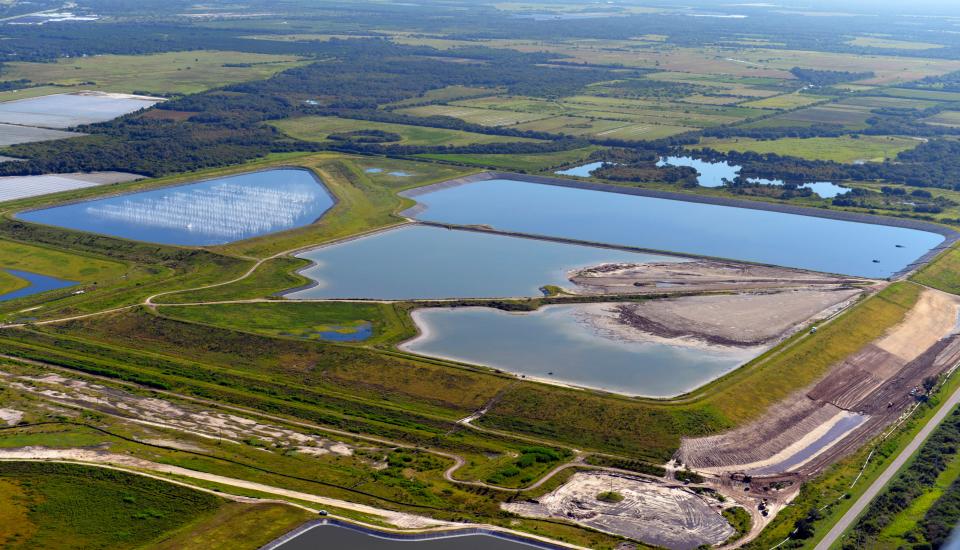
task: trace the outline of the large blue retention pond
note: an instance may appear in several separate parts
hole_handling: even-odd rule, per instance
[[[275,169],[220,178],[189,184],[115,196],[18,214],[18,218],[27,221],[134,240],[186,246],[206,246],[223,244],[311,224],[333,205],[333,198],[310,171],[299,169]]]
[[[498,298],[542,295],[540,288],[545,285],[571,286],[566,273],[572,269],[610,262],[682,261],[677,258],[602,248],[419,225],[411,225],[307,251],[298,255],[315,263],[300,273],[316,282],[314,286],[289,293],[285,297],[295,299],[349,298],[378,299]]]
[[[866,277],[885,278],[898,272],[944,241],[943,235],[919,230],[778,212],[683,201],[503,179],[493,179],[454,186],[413,191],[419,206],[407,214],[425,221],[465,225],[488,225],[498,230],[733,259]]]

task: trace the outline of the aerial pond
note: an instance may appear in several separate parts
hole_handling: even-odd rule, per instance
[[[314,222],[333,205],[333,200],[325,188],[309,171],[296,169],[276,169],[214,179],[190,184],[121,195],[18,214],[21,220],[134,240],[176,245],[199,246],[218,245],[307,225]]]
[[[724,185],[724,180],[732,181],[739,176],[741,167],[724,162],[712,162],[685,156],[681,157],[667,157],[661,158],[656,165],[661,166],[670,165],[692,167],[699,172],[698,185],[705,187],[720,187]],[[840,194],[846,193],[850,189],[830,182],[806,182],[799,185],[799,187],[811,189],[814,193],[823,198],[833,198]],[[781,186],[785,184],[782,180],[776,180],[755,178],[748,181],[763,185]]]
[[[942,235],[918,230],[768,211],[656,198],[511,180],[494,179],[455,186],[423,190],[412,194],[420,205],[407,213],[423,220],[464,225],[488,225],[499,230],[718,257],[867,277],[888,277],[915,261],[944,240]]]
[[[25,271],[9,269],[2,270],[17,278],[27,282],[26,286],[0,295],[0,302],[22,298],[48,291],[75,286],[76,282]]]
[[[674,258],[615,250],[420,225],[411,225],[307,251],[299,256],[315,263],[300,273],[316,282],[314,286],[289,293],[285,297],[296,299],[347,298],[391,299],[476,298],[540,296],[543,285],[570,286],[566,273],[571,269],[609,262],[681,261]]]
[[[557,305],[544,307],[531,313],[512,313],[489,308],[428,308],[415,311],[413,317],[421,331],[420,336],[402,345],[403,349],[418,354],[478,364],[533,378],[625,394],[652,397],[671,397],[687,392],[739,366],[757,354],[757,348],[729,348],[681,345],[654,339],[623,339],[595,328],[586,317],[594,306]]]
[[[560,549],[556,545],[530,544],[480,533],[476,534],[439,535],[412,535],[406,537],[386,534],[376,534],[365,529],[346,527],[333,524],[313,526],[296,537],[277,546],[266,546],[270,550],[309,550],[332,549],[371,550],[446,550],[454,548],[458,550],[529,550],[533,548]]]

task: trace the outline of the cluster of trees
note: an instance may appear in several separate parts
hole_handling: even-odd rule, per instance
[[[796,67],[789,70],[797,79],[815,86],[822,87],[832,86],[837,84],[870,78],[876,75],[872,72],[857,72],[809,69]]]
[[[635,183],[651,183],[662,182],[681,185],[685,187],[697,187],[698,173],[696,169],[684,166],[667,166],[659,167],[652,163],[642,164],[605,164],[593,172],[593,176],[612,181]]]
[[[922,143],[912,150],[902,152],[890,161],[850,164],[783,156],[771,153],[739,152],[733,151],[724,153],[705,148],[697,155],[712,161],[724,161],[742,166],[741,176],[751,178],[781,179],[787,181],[884,181],[920,187],[933,187],[960,190],[960,142],[943,139],[935,139]]]
[[[904,510],[913,502],[931,489],[939,476],[955,458],[960,440],[960,410],[954,410],[923,446],[910,466],[896,477],[886,490],[872,501],[867,511],[855,525],[843,545],[843,549],[868,548],[872,546],[872,540]],[[950,506],[958,497],[954,495],[940,507],[934,506],[921,523],[911,534],[917,544],[914,548],[933,548],[937,547],[917,536],[926,531],[933,533],[941,541],[945,538],[944,534],[952,529],[953,523],[942,524],[941,521],[957,518],[960,514],[960,508]]]

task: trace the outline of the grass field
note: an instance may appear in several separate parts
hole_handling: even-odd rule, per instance
[[[206,518],[226,502],[217,497],[145,477],[98,468],[85,467],[69,464],[23,463],[0,463],[0,500],[7,504],[0,508],[8,521],[0,522],[0,540],[5,548],[61,548],[65,549],[137,547],[155,541],[161,534],[183,527],[190,522]]]
[[[37,273],[80,282],[95,282],[118,277],[126,271],[126,267],[120,263],[77,254],[69,253],[46,247],[29,245],[0,239],[0,268],[9,268]]]
[[[911,277],[912,281],[947,292],[960,295],[960,247],[955,245]]]
[[[178,550],[190,548],[203,548],[207,550],[233,550],[239,547],[257,548],[281,536],[314,517],[310,512],[291,506],[271,503],[263,504],[250,504],[231,502],[223,505],[210,517],[179,529],[150,546],[150,550]]]
[[[460,119],[470,123],[488,126],[510,126],[543,118],[547,118],[547,114],[530,113],[514,111],[499,110],[447,105],[432,105],[402,109],[397,112],[404,114],[426,117],[433,116],[445,116]]]
[[[703,139],[699,145],[690,148],[701,146],[724,152],[736,151],[740,152],[749,151],[760,153],[772,153],[784,156],[790,156],[813,160],[823,160],[847,163],[858,161],[881,161],[887,158],[893,158],[901,152],[912,149],[921,143],[918,140],[892,136],[860,136],[856,138],[847,136],[832,138],[784,138],[773,140],[754,140],[747,138],[715,139]]]
[[[957,111],[945,110],[931,117],[924,119],[924,122],[937,125],[953,127],[960,126],[960,112]]]
[[[418,155],[419,158],[443,161],[476,166],[530,172],[548,170],[585,160],[597,147],[589,147],[553,153],[529,154],[432,154]]]
[[[942,44],[914,41],[908,41],[885,38],[870,36],[859,36],[846,42],[850,45],[862,47],[884,49],[913,50],[925,50],[943,48]]]
[[[17,277],[5,271],[0,271],[0,296],[21,288],[23,288],[28,285],[27,281]]]
[[[281,336],[317,340],[322,340],[318,333],[327,331],[344,332],[368,322],[373,328],[373,336],[361,343],[367,345],[398,342],[413,335],[415,331],[404,314],[390,304],[354,303],[331,302],[327,303],[278,303],[227,304],[183,307],[165,307],[160,309],[161,314],[179,319],[237,330],[254,332],[271,336]]]
[[[532,141],[522,138],[488,135],[462,131],[435,128],[330,117],[302,117],[277,121],[272,124],[289,136],[302,140],[319,142],[326,141],[329,134],[361,130],[380,130],[400,135],[402,139],[394,144],[418,146],[455,146],[501,142]]]
[[[221,51],[186,51],[139,56],[131,55],[105,55],[80,58],[62,59],[54,63],[27,63],[21,62],[6,64],[3,76],[4,80],[28,79],[35,83],[52,84],[113,92],[146,92],[154,94],[196,93],[215,87],[239,82],[266,78],[278,72],[301,64],[297,57]]]
[[[794,109],[811,105],[829,99],[827,97],[810,94],[790,93],[791,94],[780,95],[759,100],[740,103],[741,106],[746,107],[765,109],[786,110]]]

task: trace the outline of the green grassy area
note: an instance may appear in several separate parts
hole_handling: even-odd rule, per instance
[[[405,313],[400,311],[392,304],[330,302],[325,303],[276,303],[227,304],[181,307],[164,307],[159,310],[161,314],[174,318],[236,330],[254,332],[265,335],[318,340],[329,339],[320,335],[321,332],[338,332],[346,334],[366,325],[372,325],[373,335],[360,343],[367,345],[398,342],[413,335],[414,330]]]
[[[314,518],[313,514],[305,510],[291,506],[273,503],[253,504],[231,502],[223,505],[210,517],[184,527],[148,547],[152,550],[178,550],[192,548],[203,548],[209,550],[232,550],[240,548],[258,548],[292,530],[301,524]]]
[[[417,146],[449,146],[524,141],[533,141],[527,139],[474,133],[470,132],[401,124],[397,124],[331,117],[314,117],[310,116],[277,121],[272,124],[289,136],[306,141],[325,142],[330,134],[362,130],[380,130],[400,135],[402,139],[395,144]]]
[[[758,100],[741,103],[740,105],[746,107],[765,109],[784,110],[794,109],[811,105],[829,99],[828,97],[809,94],[791,93]]]
[[[467,165],[525,172],[535,172],[548,170],[587,160],[589,156],[597,147],[584,148],[552,153],[528,154],[432,154],[418,155],[418,158],[428,159]]]
[[[941,254],[932,262],[925,266],[911,277],[912,281],[947,292],[960,295],[960,247],[955,245],[948,250]]]
[[[218,497],[149,478],[112,470],[67,464],[16,462],[0,463],[0,501],[7,503],[0,508],[5,521],[0,522],[0,540],[5,548],[102,548],[137,547],[150,543],[169,531],[183,527],[187,523],[207,518],[226,502]]]
[[[748,511],[741,507],[732,507],[722,510],[722,514],[727,521],[735,528],[735,533],[726,541],[726,545],[732,543],[749,533],[752,527],[752,519]]]
[[[74,281],[85,282],[104,281],[118,277],[127,271],[127,267],[121,263],[84,255],[67,252],[44,246],[38,246],[4,240],[0,240],[0,268],[8,268],[36,273]]]
[[[17,277],[5,271],[0,271],[0,296],[25,287],[29,284],[27,281]]]
[[[926,42],[900,40],[873,36],[858,36],[846,42],[848,44],[861,47],[884,49],[911,50],[925,50],[943,48],[945,45]]]
[[[813,160],[823,160],[847,163],[858,161],[881,161],[888,158],[893,158],[901,152],[913,149],[922,142],[918,140],[893,136],[843,136],[834,138],[782,138],[774,140],[757,140],[746,138],[712,139],[703,139],[700,144],[689,148],[706,147],[725,153],[732,151],[742,152],[749,151],[765,154],[772,153],[784,156],[790,156]]]
[[[145,55],[103,55],[62,59],[53,63],[37,63],[17,62],[4,65],[3,81],[26,79],[38,83],[115,92],[147,92],[156,94],[197,93],[211,88],[244,81],[262,79],[302,63],[297,57],[225,51],[187,51]]]
[[[916,527],[930,509],[960,477],[960,454],[954,453],[949,459],[948,465],[944,471],[939,474],[933,485],[917,498],[904,510],[895,516],[877,536],[878,548],[887,548],[891,549],[902,548],[911,543],[907,537]]]

